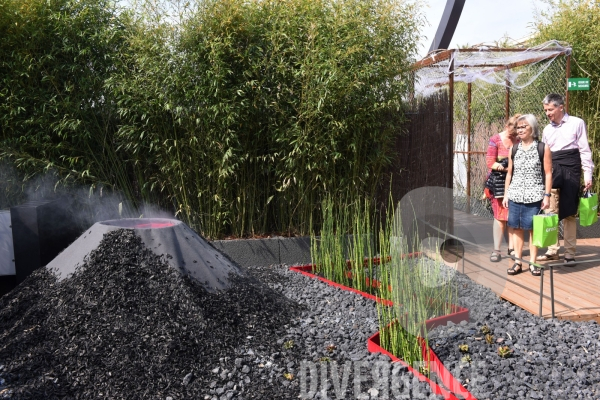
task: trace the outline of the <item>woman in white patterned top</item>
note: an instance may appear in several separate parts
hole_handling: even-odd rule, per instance
[[[530,262],[535,262],[537,254],[537,247],[532,245],[533,221],[533,216],[539,213],[541,209],[548,209],[552,182],[552,169],[551,152],[546,144],[541,144],[538,149],[539,137],[539,127],[536,117],[530,113],[517,118],[517,133],[521,141],[517,145],[516,153],[511,149],[503,205],[508,208],[509,212],[507,225],[512,228],[515,262],[506,272],[510,275],[515,275],[523,271],[521,262],[524,240],[524,230],[530,230],[529,242],[530,246]],[[532,275],[538,276],[542,273],[539,268],[529,265]]]

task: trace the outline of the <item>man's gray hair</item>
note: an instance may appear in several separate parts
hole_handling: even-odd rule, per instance
[[[527,114],[520,116],[517,120],[517,125],[519,121],[524,120],[531,126],[532,130],[532,136],[534,140],[539,140],[539,125],[536,117],[532,114]]]
[[[562,105],[563,107],[564,105],[564,99],[562,95],[554,93],[549,93],[543,100],[543,104],[545,105],[552,104],[557,107]]]

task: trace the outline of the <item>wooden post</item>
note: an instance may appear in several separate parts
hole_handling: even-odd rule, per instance
[[[506,120],[507,122],[510,117],[510,82],[508,78],[507,78],[505,82],[506,83],[506,87],[505,106],[505,122]],[[509,70],[507,68],[507,76]]]
[[[416,75],[414,70],[410,72],[410,84],[409,101],[412,108],[414,106],[413,101],[414,103],[415,93],[415,77]]]
[[[450,146],[448,147],[449,153],[449,168],[447,173],[449,174],[448,180],[450,189],[453,189],[453,178],[454,172],[453,168],[454,162],[454,98],[454,83],[455,59],[456,51],[452,49],[451,59],[449,67],[450,74],[449,78],[449,140]],[[453,216],[454,208],[452,204],[447,208],[448,216],[448,220],[446,224],[446,229],[449,234],[454,234],[454,220]],[[449,190],[449,195],[453,197],[453,190]],[[451,197],[447,200],[453,204],[453,198]]]
[[[470,213],[471,193],[471,142],[472,120],[471,111],[472,89],[472,85],[469,81],[468,85],[467,98],[467,163],[467,179],[466,186],[467,196],[466,213],[469,214]]]
[[[450,143],[454,144],[453,127],[454,89],[454,50],[452,50],[451,59],[449,67],[449,106],[448,113],[449,127]],[[451,182],[451,188],[453,185],[453,167],[454,153],[452,148],[452,154],[450,158],[451,159],[451,163],[449,171],[451,178],[449,182]]]

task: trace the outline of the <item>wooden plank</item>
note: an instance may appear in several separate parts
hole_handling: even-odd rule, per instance
[[[510,302],[521,307],[535,315],[539,313],[539,278],[529,275],[527,269],[523,273],[513,277],[503,275],[510,264],[504,262],[507,258],[503,255],[504,260],[499,263],[492,263],[489,259],[489,253],[482,247],[477,247],[470,245],[465,245],[465,273],[476,282],[488,287],[501,297]],[[555,315],[560,319],[566,319],[579,321],[594,320],[600,322],[600,293],[597,282],[600,282],[600,264],[583,264],[572,267],[559,267],[554,270]],[[488,241],[491,234],[491,221],[476,216],[468,215],[459,211],[455,211],[455,230],[477,234],[478,239]],[[600,258],[600,238],[593,239],[579,239],[577,259],[581,261],[588,259]],[[544,297],[542,307],[543,316],[549,318],[551,313],[549,269],[544,272]],[[457,268],[462,272],[462,265],[459,261]],[[494,246],[490,244],[490,249]]]
[[[508,286],[503,293],[501,297],[525,309],[535,315],[539,315],[539,294],[535,295],[512,288]],[[574,308],[572,304],[565,305],[565,303],[555,301],[555,315],[558,316],[573,318],[593,318],[598,316],[598,309],[594,310],[585,310]],[[545,317],[551,317],[551,301],[545,294],[542,306],[542,315]]]
[[[496,273],[488,271],[487,275],[487,280],[481,279],[477,279],[478,282],[491,288],[502,297],[520,306],[537,315],[539,312],[539,278],[529,275],[527,271],[514,277],[498,277]],[[564,309],[569,309],[573,316],[577,317],[598,315],[600,311],[600,304],[564,290],[559,286],[556,285],[556,275],[555,278],[555,310]],[[544,298],[543,307],[550,309],[551,305],[550,295],[549,274],[547,271],[544,275]],[[517,298],[513,298],[510,293],[518,294]],[[496,276],[491,280],[489,276]],[[530,306],[535,303],[535,307]]]
[[[488,276],[481,276],[478,283],[491,288],[496,288],[495,292],[498,294],[498,288],[501,290],[500,297],[530,312],[535,315],[538,315],[539,311],[539,296],[528,296],[528,293],[523,291],[521,287],[511,282],[508,282],[504,285],[499,285],[497,281],[492,279]],[[542,310],[543,316],[551,316],[551,307],[549,299],[544,299],[542,306]],[[560,304],[555,304],[555,313],[571,313],[570,309]]]
[[[421,68],[430,66],[439,62],[444,61],[449,59],[454,51],[455,50],[444,50],[440,52],[432,55],[425,56],[425,58],[417,62],[412,65],[412,70],[416,70]]]
[[[539,315],[539,293],[524,292],[521,287],[518,286],[511,282],[507,286],[502,295],[502,297],[526,309],[535,315]],[[572,306],[560,301],[555,301],[555,315],[570,315],[574,317],[581,317],[581,315],[575,314]],[[545,291],[542,307],[543,316],[551,317],[551,302],[549,297],[549,293]]]
[[[494,265],[490,271],[483,266],[477,272],[477,274],[471,273],[468,274],[472,279],[494,290],[497,294],[537,315],[539,311],[539,278],[527,275],[526,273],[515,276],[516,277],[501,276],[502,272],[498,271],[495,263],[489,263]],[[582,299],[575,298],[575,301],[566,302],[566,304],[562,304],[558,299],[555,299],[555,310],[570,309],[577,317],[593,315],[598,308],[598,304]],[[548,309],[548,315],[550,315],[550,308],[551,304],[549,296],[550,292],[549,285],[549,273],[546,273],[544,281],[545,285],[545,292],[543,308]],[[560,298],[563,293],[555,288],[555,297]],[[576,308],[590,308],[590,310],[576,310]],[[515,290],[510,290],[511,285],[515,287]],[[509,293],[514,293],[516,298],[512,295]]]
[[[594,285],[589,283],[583,283],[584,279],[587,281],[588,277],[582,277],[578,280],[571,279],[567,280],[559,274],[555,273],[554,280],[554,291],[556,296],[563,296],[567,299],[572,298],[576,298],[585,299],[586,302],[592,302],[598,305],[598,299],[596,298],[598,287],[594,287]],[[548,290],[550,290],[549,283],[548,279]],[[544,282],[546,285],[546,280]]]
[[[527,311],[534,315],[539,315],[539,297],[537,301],[532,301],[532,299],[521,296],[520,292],[506,289],[501,297],[506,300]],[[550,302],[544,302],[542,306],[542,317],[547,318],[551,317],[551,311]],[[571,310],[566,308],[562,308],[559,306],[555,308],[555,315],[571,315]]]
[[[554,271],[554,282],[555,290],[563,290],[567,296],[574,296],[587,299],[600,305],[600,296],[598,296],[598,288],[597,283],[600,279],[600,271],[596,268],[583,270],[579,267],[575,266],[576,267],[559,267],[559,269]],[[544,274],[549,276],[549,270]]]
[[[557,284],[557,277],[555,273],[554,280],[554,291],[555,299],[559,299],[564,303],[568,304],[575,309],[583,307],[594,308],[600,309],[600,303],[594,298],[591,299],[585,296],[581,296],[576,292],[574,292],[564,285],[562,284]],[[539,295],[539,278],[531,276],[523,277],[526,281],[527,286],[535,291],[536,295]],[[547,270],[544,274],[544,294],[550,296],[550,284],[549,273]]]

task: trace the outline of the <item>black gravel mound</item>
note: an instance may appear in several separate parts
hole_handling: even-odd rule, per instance
[[[178,273],[165,260],[146,248],[132,230],[116,230],[107,233],[96,250],[92,251],[84,264],[68,279],[58,282],[54,274],[45,269],[38,270],[16,289],[0,300],[0,369],[1,397],[15,399],[78,399],[107,398],[130,399],[197,399],[209,394],[215,376],[226,377],[228,392],[244,398],[266,398],[260,395],[270,388],[276,394],[282,378],[268,383],[253,381],[251,356],[232,358],[236,349],[251,339],[265,347],[278,348],[277,339],[299,310],[297,306],[249,276],[232,276],[232,289],[210,294],[195,280]],[[216,371],[215,366],[232,365]]]
[[[213,292],[230,289],[230,276],[242,274],[238,265],[232,262],[223,254],[181,221],[173,219],[157,218],[125,218],[127,219],[110,220],[95,223],[82,234],[69,246],[45,266],[54,273],[60,281],[69,277],[85,262],[87,256],[98,247],[105,234],[112,231],[122,229],[133,230],[141,239],[145,246],[159,257],[166,257],[166,262],[181,274],[193,277],[209,292]]]
[[[279,266],[251,268],[233,277],[230,290],[211,293],[188,275],[181,275],[162,257],[149,250],[132,230],[110,231],[73,276],[58,283],[55,275],[41,268],[14,291],[0,299],[0,398],[23,399],[194,399],[217,400],[240,399],[438,399],[426,384],[418,382],[407,369],[389,361],[387,356],[367,353],[366,339],[378,330],[376,303],[350,292],[342,291]],[[594,322],[545,321],[499,299],[494,293],[458,273],[453,280],[459,289],[459,305],[469,308],[471,321],[438,328],[429,333],[429,342],[449,370],[479,399],[600,399],[600,374],[597,367],[600,356],[600,327]],[[314,367],[319,382],[315,391],[301,379],[307,363]],[[349,367],[346,383],[333,379],[332,370]],[[513,352],[510,358],[499,358],[497,347],[507,345]],[[486,324],[494,338],[489,345],[480,327]],[[460,352],[459,344],[468,344],[468,353]]]

